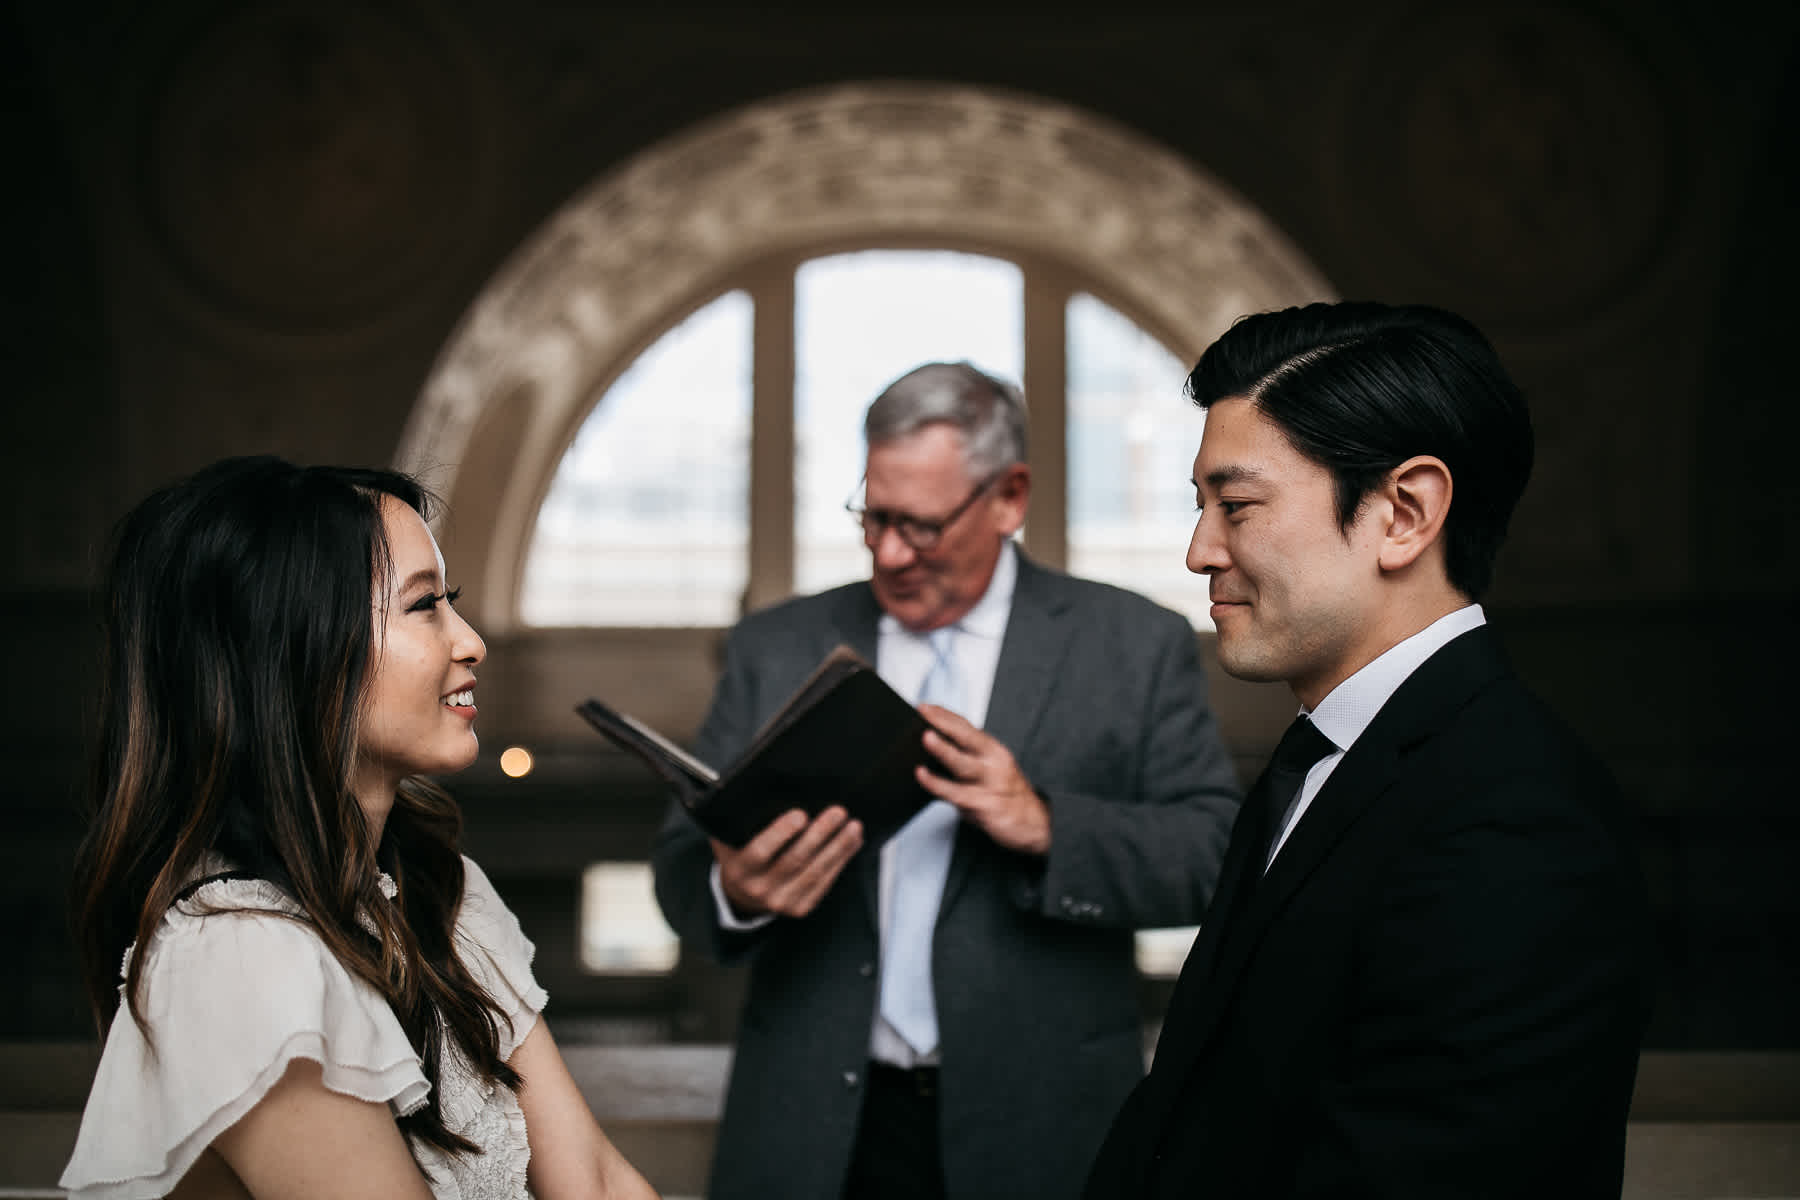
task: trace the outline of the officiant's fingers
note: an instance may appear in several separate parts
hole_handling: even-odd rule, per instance
[[[796,808],[787,811],[772,821],[736,853],[743,865],[750,870],[762,870],[775,860],[785,848],[808,828],[808,820],[804,810]]]
[[[849,820],[845,809],[834,805],[809,822],[801,809],[784,813],[738,851],[715,843],[715,852],[721,865],[721,882],[732,904],[742,912],[802,916],[809,913],[862,842],[861,823]]]
[[[784,847],[761,880],[762,904],[768,911],[791,917],[802,917],[809,914],[828,890],[849,858],[861,844],[861,824],[850,819],[844,808],[833,806],[823,811],[807,825],[803,832]]]
[[[778,817],[742,847],[733,847],[713,838],[711,844],[720,872],[720,882],[727,898],[739,914],[748,916],[770,913],[770,897],[779,880],[773,874],[771,866],[778,854],[805,826],[805,813],[797,808]]]
[[[862,845],[862,824],[855,820],[845,820],[824,843],[812,851],[781,893],[779,898],[783,906],[777,910],[791,916],[804,916],[810,913],[829,890],[847,863]]]
[[[923,735],[924,747],[941,763],[946,773],[959,780],[968,781],[1009,775],[1016,769],[1011,753],[1002,742],[958,716],[958,728],[947,731],[933,727]]]
[[[823,810],[807,824],[801,833],[781,851],[781,858],[792,870],[798,871],[810,865],[819,855],[850,823],[847,811],[843,807],[834,805]]]
[[[923,704],[918,707],[938,735],[960,746],[967,746],[984,736],[982,731],[964,717],[947,708],[932,704]]]
[[[917,770],[927,771],[950,780],[967,781],[974,779],[979,773],[982,756],[976,749],[963,746],[933,730],[926,732],[923,739],[925,748],[936,761],[937,767],[922,766]]]

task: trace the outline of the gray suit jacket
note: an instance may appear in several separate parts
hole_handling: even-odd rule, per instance
[[[1052,849],[1044,859],[1008,852],[967,823],[958,834],[935,935],[934,970],[941,1037],[940,1113],[945,1171],[952,1200],[1075,1197],[1112,1114],[1143,1072],[1132,933],[1135,928],[1196,923],[1205,909],[1238,802],[1234,774],[1208,708],[1194,633],[1184,619],[1132,593],[1037,567],[1021,557],[1015,595],[990,700],[987,730],[1007,745],[1051,809]],[[713,856],[701,832],[673,805],[652,853],[661,908],[687,944],[751,971],[709,1194],[713,1200],[837,1200],[852,1151],[878,994],[877,854],[861,852],[813,914],[743,934],[721,930],[707,881]],[[746,617],[728,639],[723,674],[695,747],[703,759],[727,765],[834,645],[845,642],[874,661],[879,612],[868,584],[857,583]]]

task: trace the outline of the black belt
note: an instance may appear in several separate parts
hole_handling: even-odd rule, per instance
[[[939,1089],[939,1068],[935,1066],[900,1067],[884,1062],[872,1060],[869,1065],[869,1078],[871,1085],[879,1085],[924,1099],[935,1100]]]

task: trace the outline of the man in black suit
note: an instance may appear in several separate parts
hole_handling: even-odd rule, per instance
[[[1151,1071],[1122,1107],[1089,1176],[1086,1197],[1618,1197],[1624,1134],[1646,1008],[1647,918],[1614,787],[1605,771],[1511,672],[1478,604],[1534,455],[1527,407],[1485,338],[1465,320],[1437,309],[1343,302],[1243,318],[1200,358],[1187,387],[1208,418],[1193,472],[1200,512],[1186,561],[1209,581],[1221,663],[1237,677],[1288,682],[1302,712],[1242,808],[1208,915],[1172,997]]]
[[[835,644],[852,645],[937,727],[924,742],[943,767],[920,780],[937,799],[877,852],[842,808],[788,813],[739,850],[709,840],[673,805],[651,855],[661,907],[686,944],[750,972],[708,1196],[715,1200],[1074,1200],[1111,1116],[1144,1071],[1132,938],[1136,927],[1197,923],[1209,898],[1237,806],[1236,780],[1207,703],[1196,637],[1188,620],[1136,594],[1033,564],[1014,544],[1030,493],[1020,389],[963,363],[933,363],[896,379],[868,409],[862,502],[852,507],[871,557],[870,579],[752,613],[729,636],[721,678],[695,746],[705,760],[730,763]]]

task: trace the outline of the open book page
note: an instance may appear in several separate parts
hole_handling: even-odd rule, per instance
[[[595,699],[589,699],[577,706],[577,712],[597,730],[621,747],[644,758],[659,774],[687,790],[709,788],[719,780],[718,771],[646,724]]]
[[[707,784],[715,784],[719,778],[719,772],[655,730],[627,714],[617,713],[619,719],[641,735],[654,743],[698,780]]]
[[[784,812],[795,807],[813,816],[833,805],[843,805],[864,825],[866,845],[876,845],[931,799],[914,775],[918,767],[931,765],[921,740],[927,724],[916,708],[898,695],[850,647],[836,647],[728,768],[721,774],[654,730],[594,699],[577,705],[577,711],[603,735],[641,757],[677,791],[684,806],[707,833],[732,846],[743,846]]]

